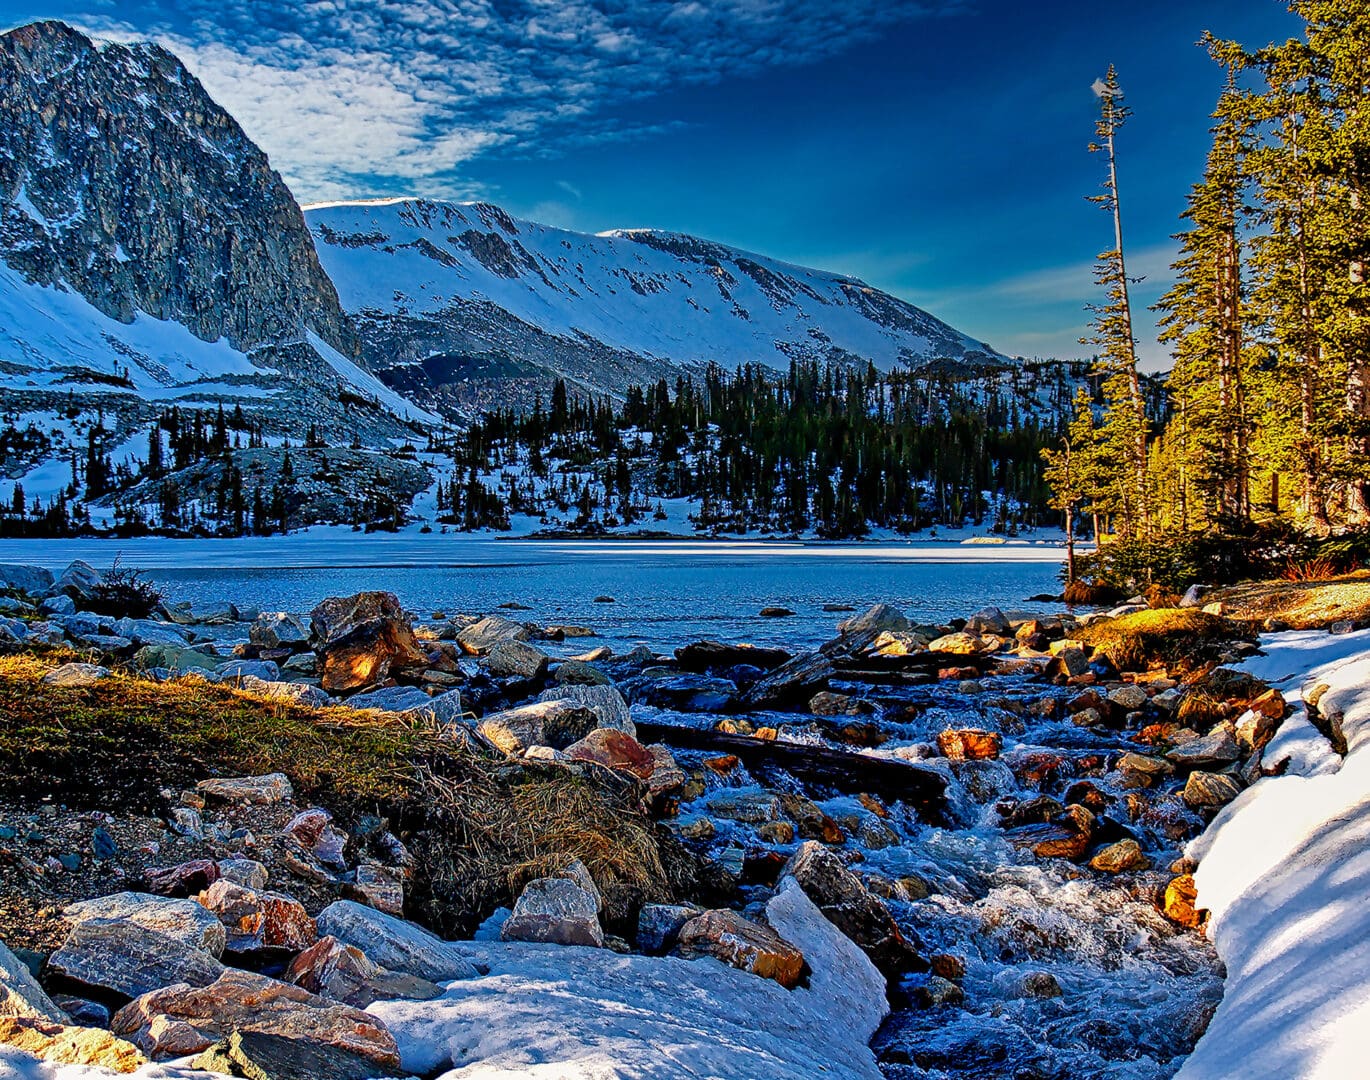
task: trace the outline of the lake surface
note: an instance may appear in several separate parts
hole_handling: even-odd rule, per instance
[[[641,643],[663,650],[699,637],[722,637],[793,646],[827,641],[841,615],[822,611],[824,604],[844,603],[859,609],[881,601],[897,605],[916,620],[941,621],[990,605],[1033,609],[1028,596],[1058,592],[1062,548],[1051,544],[970,545],[922,542],[908,543],[826,544],[753,541],[540,541],[432,534],[361,535],[342,528],[281,537],[222,540],[0,540],[0,562],[34,563],[58,570],[77,557],[105,569],[118,557],[123,565],[144,570],[170,597],[202,609],[231,601],[241,606],[307,612],[323,598],[370,589],[392,590],[417,615],[490,612],[506,601],[526,605],[528,611],[511,613],[521,620],[589,625],[615,648]],[[763,606],[786,606],[797,613],[790,618],[759,618]],[[615,603],[595,603],[596,597],[608,595]]]

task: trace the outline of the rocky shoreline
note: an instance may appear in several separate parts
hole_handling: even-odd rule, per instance
[[[1263,753],[1288,712],[1281,693],[1231,666],[1256,652],[1256,625],[1224,618],[1222,605],[1153,610],[1140,601],[1109,612],[1045,617],[987,609],[942,626],[918,626],[886,604],[843,620],[831,642],[808,653],[704,641],[616,656],[587,627],[527,625],[500,613],[415,619],[386,592],[327,599],[308,614],[160,607],[143,617],[107,613],[110,581],[79,562],[61,574],[0,565],[0,691],[15,720],[0,805],[0,1043],[45,1060],[139,1070],[148,1059],[231,1076],[463,1076],[536,1058],[566,1062],[564,1075],[793,1075],[793,1061],[840,1076],[1044,1076],[1126,1066],[1134,1076],[1171,1076],[1197,1041],[1221,995],[1221,967],[1202,937],[1187,843],[1249,785],[1284,768]],[[558,981],[567,1006],[553,1009],[531,987]],[[130,759],[117,762],[96,734],[130,741]],[[612,1053],[587,1050],[611,1028]],[[634,986],[650,988],[630,1024]]]

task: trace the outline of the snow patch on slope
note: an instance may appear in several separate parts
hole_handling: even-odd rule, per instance
[[[582,336],[640,356],[679,363],[717,362],[727,367],[758,361],[785,369],[792,354],[825,358],[831,350],[868,358],[886,370],[903,360],[993,351],[918,309],[851,278],[789,264],[687,236],[651,230],[618,231],[593,236],[519,220],[488,204],[449,204],[415,200],[321,204],[305,212],[320,256],[348,312],[415,315],[437,313],[460,301],[487,301],[547,333],[573,339]]]
[[[1229,805],[1187,851],[1201,863],[1195,875],[1200,905],[1210,910],[1209,933],[1228,970],[1225,996],[1207,1031],[1176,1080],[1236,1080],[1260,1075],[1290,1080],[1336,1080],[1365,1075],[1370,1053],[1370,630],[1345,635],[1305,632],[1270,635],[1262,644],[1266,655],[1247,662],[1246,669],[1278,686],[1296,709],[1265,753],[1267,764],[1291,754],[1289,774],[1260,780]],[[1305,699],[1320,685],[1326,686],[1316,704],[1326,717],[1339,713],[1349,752],[1341,762],[1308,721]]]
[[[331,367],[349,383],[383,404],[390,411],[402,418],[436,425],[441,423],[439,418],[409,402],[389,388],[377,378],[350,360],[312,331],[308,331],[307,338],[309,343]]]

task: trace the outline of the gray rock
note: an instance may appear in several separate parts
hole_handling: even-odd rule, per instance
[[[185,938],[159,932],[126,918],[90,918],[74,925],[60,949],[49,958],[48,968],[55,976],[95,992],[130,998],[178,983],[201,987],[212,984],[226,969],[209,952],[189,944]]]
[[[395,686],[354,695],[345,701],[348,706],[355,709],[375,709],[386,712],[402,713],[410,710],[427,708],[433,700],[419,688]]]
[[[635,736],[636,731],[627,702],[616,687],[604,685],[565,685],[543,691],[538,698],[538,702],[562,701],[594,712],[599,727],[620,730]]]
[[[74,560],[63,572],[51,587],[54,592],[66,595],[77,601],[87,601],[92,597],[94,588],[104,582],[104,575],[88,563],[81,560]]]
[[[235,680],[236,688],[265,697],[292,701],[312,707],[324,707],[333,703],[333,699],[319,687],[307,683],[290,681],[269,681],[250,675],[244,675]]]
[[[645,904],[639,911],[636,945],[642,952],[652,954],[663,954],[674,947],[680,931],[686,923],[702,913],[702,909],[689,905],[665,904]]]
[[[197,783],[196,790],[208,798],[215,798],[231,802],[241,802],[259,805],[266,805],[292,800],[294,796],[293,789],[287,777],[279,772],[260,776],[248,777],[206,779]]]
[[[366,1080],[388,1074],[392,1070],[379,1068],[374,1060],[363,1055],[321,1042],[258,1031],[234,1031],[228,1038],[204,1051],[190,1062],[191,1069],[230,1076],[252,1077],[256,1080]]]
[[[217,865],[221,879],[258,891],[265,889],[269,879],[268,869],[259,861],[243,858],[220,860]]]
[[[1166,759],[1178,767],[1193,769],[1207,769],[1214,766],[1220,767],[1237,761],[1240,755],[1235,736],[1231,728],[1224,724],[1209,734],[1176,747],[1166,754]]]
[[[509,640],[495,643],[490,649],[486,657],[487,669],[492,676],[500,678],[540,679],[546,676],[549,663],[549,656],[541,650],[523,641]]]
[[[256,617],[249,633],[249,638],[253,643],[270,648],[302,648],[308,645],[310,638],[309,628],[296,616],[284,612],[262,613]]]
[[[45,598],[40,605],[40,612],[45,615],[57,615],[64,616],[76,614],[76,604],[70,597],[62,594]]]
[[[321,912],[316,920],[320,935],[330,935],[345,945],[352,945],[361,950],[375,963],[391,971],[404,973],[434,982],[476,977],[477,969],[449,943],[413,924],[353,901],[341,900],[330,905]]]
[[[592,709],[563,700],[536,702],[492,714],[479,721],[476,728],[482,736],[506,754],[516,754],[536,744],[564,749],[598,727],[598,717]]]
[[[129,639],[138,648],[149,646],[164,645],[175,647],[185,646],[187,639],[183,632],[171,625],[148,619],[123,618],[116,621],[113,628],[115,634]]]
[[[560,662],[554,674],[554,681],[562,685],[589,686],[610,686],[613,682],[606,674],[590,663],[574,659],[567,659]]]
[[[458,632],[456,640],[466,652],[475,655],[485,655],[497,644],[507,641],[526,641],[530,635],[528,629],[521,624],[498,616],[488,616],[465,627]]]
[[[901,632],[911,630],[912,624],[901,611],[885,603],[877,603],[866,611],[849,619],[839,622],[836,627],[841,634],[850,635],[868,631],[878,632],[883,631]]]
[[[1241,783],[1236,777],[1225,774],[1200,771],[1191,772],[1187,780],[1181,796],[1186,804],[1194,808],[1223,806],[1235,799],[1241,791]]]
[[[971,615],[967,622],[966,628],[969,632],[977,634],[991,634],[1003,636],[1009,634],[1011,629],[1010,621],[999,608],[991,606],[982,609]]]
[[[115,892],[110,895],[66,905],[62,912],[74,926],[92,920],[117,920],[138,925],[174,940],[189,948],[199,948],[214,957],[221,957],[227,938],[221,921],[193,900],[179,900],[144,892]]]
[[[40,682],[46,685],[70,688],[90,687],[111,676],[111,672],[108,668],[98,665],[86,663],[67,663],[53,669],[42,676]]]
[[[54,581],[54,575],[44,567],[31,565],[8,563],[0,563],[0,588],[18,590],[35,597],[42,595],[52,588]]]
[[[12,953],[4,944],[0,942],[0,1018],[34,1018],[65,1023],[67,1018],[37,982],[27,966]]]
[[[222,660],[206,652],[203,647],[196,648],[188,647],[183,643],[179,645],[160,645],[143,647],[134,655],[133,662],[136,667],[144,669],[162,668],[177,672],[202,671],[212,673],[217,677],[216,667]]]
[[[603,931],[599,923],[595,898],[572,879],[564,877],[535,879],[527,884],[516,903],[511,916],[502,926],[501,937],[507,941],[524,941],[599,947],[604,945]]]
[[[1210,585],[1194,584],[1188,588],[1178,604],[1182,608],[1201,607],[1205,602],[1204,597],[1213,589]]]
[[[0,639],[11,644],[22,644],[30,637],[30,631],[26,624],[16,619],[0,617]]]
[[[246,676],[251,676],[266,682],[275,682],[280,680],[280,668],[274,661],[233,660],[219,665],[217,670],[222,679],[227,680],[239,679]]]

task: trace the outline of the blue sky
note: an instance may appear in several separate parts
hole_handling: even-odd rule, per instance
[[[1095,107],[1090,84],[1114,62],[1135,116],[1119,139],[1125,227],[1143,304],[1164,290],[1186,191],[1202,170],[1208,119],[1221,76],[1195,44],[1204,28],[1254,45],[1298,32],[1280,0],[1156,0],[1108,5],[1080,0],[720,0],[302,0],[80,0],[38,4],[0,0],[0,24],[57,16],[99,36],[156,39],[177,53],[270,155],[301,201],[402,194],[489,199],[520,215],[583,230],[650,226],[692,233],[785,259],[849,273],[906,298],[1003,351],[1031,355],[1079,356],[1094,255],[1112,240],[1107,217],[1085,201],[1102,179],[1102,160],[1087,153]],[[1143,355],[1154,368],[1165,356],[1142,325]]]

